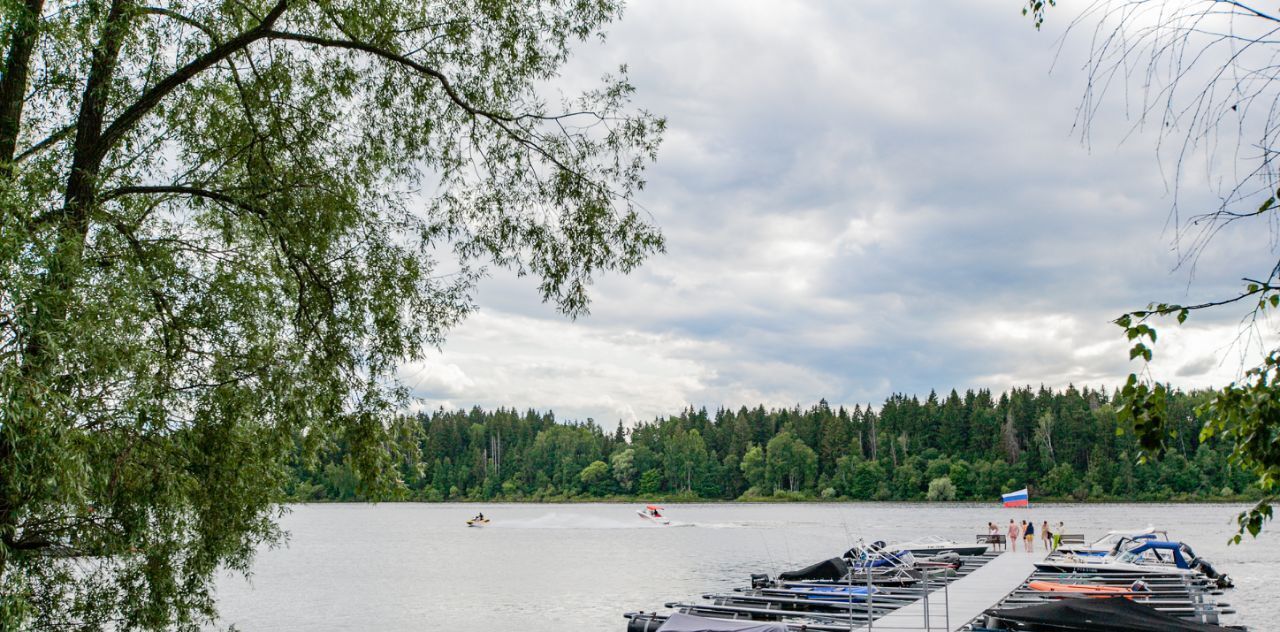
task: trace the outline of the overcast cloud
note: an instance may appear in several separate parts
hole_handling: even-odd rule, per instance
[[[634,1],[604,44],[585,44],[565,74],[565,86],[580,86],[626,62],[637,90],[636,105],[668,116],[670,132],[641,200],[668,237],[668,251],[631,275],[598,279],[591,316],[570,322],[539,301],[531,281],[499,273],[481,284],[478,314],[453,332],[443,351],[403,370],[403,378],[426,407],[512,406],[555,410],[562,418],[634,421],[698,406],[880,403],[890,393],[987,387],[998,391],[1023,384],[1117,386],[1128,373],[1125,342],[1109,319],[1152,301],[1184,301],[1228,294],[1244,274],[1266,268],[1271,241],[1229,232],[1221,235],[1193,272],[1179,268],[1164,227],[1171,199],[1154,152],[1154,136],[1140,132],[1119,143],[1131,125],[1117,106],[1098,115],[1088,148],[1072,129],[1083,86],[1084,37],[1055,46],[1068,13],[1052,14],[1044,32],[1034,32],[1016,0],[941,3],[865,2],[852,3],[692,2]],[[1156,376],[1186,387],[1226,383],[1239,371],[1239,312],[1194,317],[1185,328],[1162,330]]]

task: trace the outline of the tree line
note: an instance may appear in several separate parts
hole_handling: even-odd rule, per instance
[[[1070,386],[1063,390],[1023,386],[995,396],[988,390],[929,394],[925,399],[896,393],[879,406],[832,407],[824,400],[809,408],[688,409],[626,428],[620,421],[612,431],[593,421],[559,421],[551,411],[500,409],[440,410],[397,418],[388,434],[386,454],[394,463],[394,485],[365,486],[342,440],[332,441],[316,451],[300,449],[287,493],[293,501],[411,500],[423,501],[543,501],[624,498],[709,499],[994,500],[1003,492],[1029,486],[1033,499],[1092,500],[1181,500],[1238,498],[1258,495],[1253,475],[1228,463],[1230,445],[1198,439],[1203,422],[1195,410],[1211,393],[1172,391],[1168,404],[1174,432],[1170,450],[1159,460],[1144,462],[1131,426],[1117,414],[1114,392]]]

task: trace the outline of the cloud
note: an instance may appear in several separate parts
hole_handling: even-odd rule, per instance
[[[1176,377],[1195,377],[1202,376],[1223,362],[1220,358],[1211,355],[1207,355],[1200,358],[1189,361],[1179,367],[1175,373]]]
[[[1244,226],[1221,233],[1192,267],[1164,229],[1172,198],[1154,154],[1154,137],[1106,108],[1092,122],[1094,142],[1084,145],[1072,129],[1085,77],[1073,69],[1089,42],[1069,38],[1059,52],[1055,33],[1037,33],[1007,0],[919,5],[890,1],[822,4],[653,1],[633,4],[603,44],[584,44],[563,75],[565,89],[585,86],[620,63],[628,63],[639,106],[668,116],[670,133],[640,201],[668,236],[668,251],[630,275],[597,278],[591,316],[568,322],[539,301],[532,280],[497,271],[479,290],[480,313],[455,331],[441,354],[405,371],[405,381],[431,405],[539,407],[582,418],[635,420],[694,406],[878,402],[890,393],[1032,384],[1118,385],[1131,370],[1126,343],[1112,318],[1153,301],[1180,302],[1231,295],[1241,275],[1273,263],[1272,245]],[[1242,346],[1234,346],[1240,312],[1198,313],[1185,327],[1162,327],[1155,374],[1187,387],[1226,383],[1239,373]],[[1179,200],[1185,209],[1214,202],[1191,189]]]

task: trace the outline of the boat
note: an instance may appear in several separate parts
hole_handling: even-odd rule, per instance
[[[467,527],[475,527],[477,528],[487,526],[491,521],[487,518],[478,516],[467,521]]]
[[[982,544],[964,544],[934,536],[927,536],[917,540],[906,542],[888,544],[883,547],[887,551],[906,551],[918,556],[934,556],[946,553],[955,553],[959,555],[984,555],[988,550],[988,545]]]
[[[1116,530],[1110,531],[1101,538],[1087,545],[1070,547],[1060,547],[1056,549],[1058,552],[1078,555],[1095,556],[1100,556],[1119,553],[1127,542],[1132,542],[1142,540],[1169,540],[1167,532],[1163,530],[1157,530],[1152,524],[1144,529],[1132,530]]]
[[[828,585],[815,585],[795,586],[786,591],[808,599],[819,600],[826,600],[847,601],[855,597],[864,601],[868,595],[873,595],[879,591],[874,587],[830,584]]]
[[[645,510],[636,510],[636,513],[643,519],[657,525],[670,525],[670,521],[663,516],[660,512],[666,509],[655,505],[646,505]]]
[[[1130,541],[1136,544],[1116,554],[1099,556],[1056,553],[1035,565],[1038,570],[1063,573],[1202,575],[1217,581],[1220,586],[1228,586],[1231,582],[1230,578],[1217,572],[1207,560],[1196,557],[1190,547],[1180,542],[1141,539]],[[1126,540],[1121,540],[1116,547],[1123,547]]]
[[[1028,582],[1027,587],[1032,590],[1043,592],[1065,593],[1072,594],[1095,594],[1099,596],[1110,596],[1118,594],[1122,595],[1130,593],[1131,588],[1121,586],[1090,584],[1070,584],[1037,580]]]
[[[986,620],[985,629],[1054,632],[1113,632],[1119,630],[1135,632],[1226,632],[1232,628],[1190,621],[1122,597],[1112,597],[1104,599],[1065,599],[1042,604],[1018,607],[995,608],[985,611]]]

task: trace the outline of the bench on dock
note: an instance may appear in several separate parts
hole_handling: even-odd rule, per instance
[[[1060,544],[1076,544],[1081,545],[1086,544],[1084,534],[1062,534],[1060,537]]]
[[[1007,545],[1007,539],[1005,535],[1001,534],[978,534],[976,541],[978,543],[988,544],[998,548],[1005,548]]]

